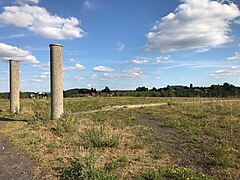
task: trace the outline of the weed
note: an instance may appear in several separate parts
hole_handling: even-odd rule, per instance
[[[128,117],[128,121],[130,121],[131,122],[136,120],[137,119],[135,115],[133,114],[132,114]]]
[[[186,179],[193,180],[212,180],[216,178],[214,178],[205,174],[197,172],[195,170],[188,168],[176,168],[166,167],[168,168],[163,168],[159,170],[150,170],[142,174],[138,179],[152,180],[159,179],[163,179],[180,180],[188,180]]]
[[[60,179],[63,180],[73,180],[71,179],[78,180],[92,179],[111,180],[118,179],[117,175],[108,174],[104,169],[99,168],[95,168],[92,160],[91,157],[87,157],[83,158],[81,157],[78,157],[74,158],[69,167],[61,168],[60,173]]]
[[[56,149],[60,146],[56,143],[54,142],[53,142],[46,144],[47,152],[48,153],[53,153],[55,149]]]
[[[127,161],[127,160],[126,156],[121,156],[116,160],[111,161],[107,163],[106,162],[104,169],[108,171],[112,171],[115,170],[120,167],[126,165]]]
[[[162,151],[162,146],[159,144],[156,145],[149,151],[152,157],[152,158],[156,159],[160,159],[162,157],[163,149]]]
[[[132,143],[132,148],[135,149],[143,149],[145,145],[144,141],[138,138],[134,138],[133,142]]]
[[[107,130],[102,126],[101,127],[93,128],[86,130],[84,135],[81,136],[82,141],[83,139],[83,144],[85,148],[93,148],[110,147],[116,147],[119,145],[120,141],[120,135],[118,134],[113,134]]]
[[[42,141],[42,139],[40,137],[32,135],[33,136],[29,136],[27,139],[27,144],[30,145],[37,145],[41,143]]]
[[[78,122],[77,118],[71,115],[72,114],[68,114],[66,115],[62,118],[56,121],[56,126],[50,130],[58,135],[63,135],[65,133],[72,133],[77,131],[77,128]]]

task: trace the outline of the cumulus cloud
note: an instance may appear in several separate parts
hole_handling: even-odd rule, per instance
[[[110,67],[100,66],[96,66],[98,67],[94,67],[93,69],[94,71],[105,72],[109,72],[114,70]]]
[[[240,60],[240,55],[237,51],[234,56],[228,57],[227,60]]]
[[[0,22],[7,24],[13,25],[17,27],[26,28],[30,31],[43,37],[53,39],[60,39],[58,40],[67,39],[80,38],[84,36],[84,31],[78,27],[79,21],[78,19],[74,17],[66,18],[62,18],[56,15],[51,14],[44,8],[36,6],[22,5],[24,6],[7,6],[2,9],[4,9],[2,13],[0,15]]]
[[[81,64],[77,63],[73,66],[68,66],[63,68],[63,70],[68,71],[78,70],[85,69],[85,67]]]
[[[217,77],[217,78],[220,77],[232,76],[238,74],[236,73],[240,73],[240,66],[234,66],[224,69],[218,70],[211,74],[210,75],[210,76]]]
[[[9,44],[0,43],[0,60],[7,61],[11,59],[13,60],[17,60],[24,63],[33,64],[39,63],[39,62],[36,57],[32,55],[29,51],[23,50],[15,46],[7,45]]]
[[[39,0],[16,0],[17,3],[21,5],[25,4],[32,3],[38,4],[39,2]]]
[[[240,12],[237,6],[233,3],[228,3],[216,1],[206,0],[183,0],[183,3],[177,7],[175,11],[162,18],[160,23],[158,20],[154,26],[153,25],[152,31],[147,34],[147,39],[148,41],[146,45],[146,50],[153,50],[165,52],[182,50],[191,49],[198,49],[215,47],[231,41],[229,34],[230,30],[230,24],[236,17],[240,16]]]

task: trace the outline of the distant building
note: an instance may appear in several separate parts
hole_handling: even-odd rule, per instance
[[[39,92],[35,93],[31,93],[29,98],[32,99],[47,99],[50,95],[50,93],[44,92]]]

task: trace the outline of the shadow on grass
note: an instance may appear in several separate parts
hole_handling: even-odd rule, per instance
[[[0,122],[27,122],[30,120],[22,119],[18,119],[8,118],[0,117]]]

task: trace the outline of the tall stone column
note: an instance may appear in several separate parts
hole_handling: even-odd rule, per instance
[[[10,66],[10,111],[13,113],[18,113],[20,108],[20,103],[19,86],[19,61],[14,60],[10,60],[9,62]]]
[[[51,119],[60,119],[63,113],[63,94],[62,75],[62,47],[64,46],[57,44],[50,44],[50,66],[51,86]]]

